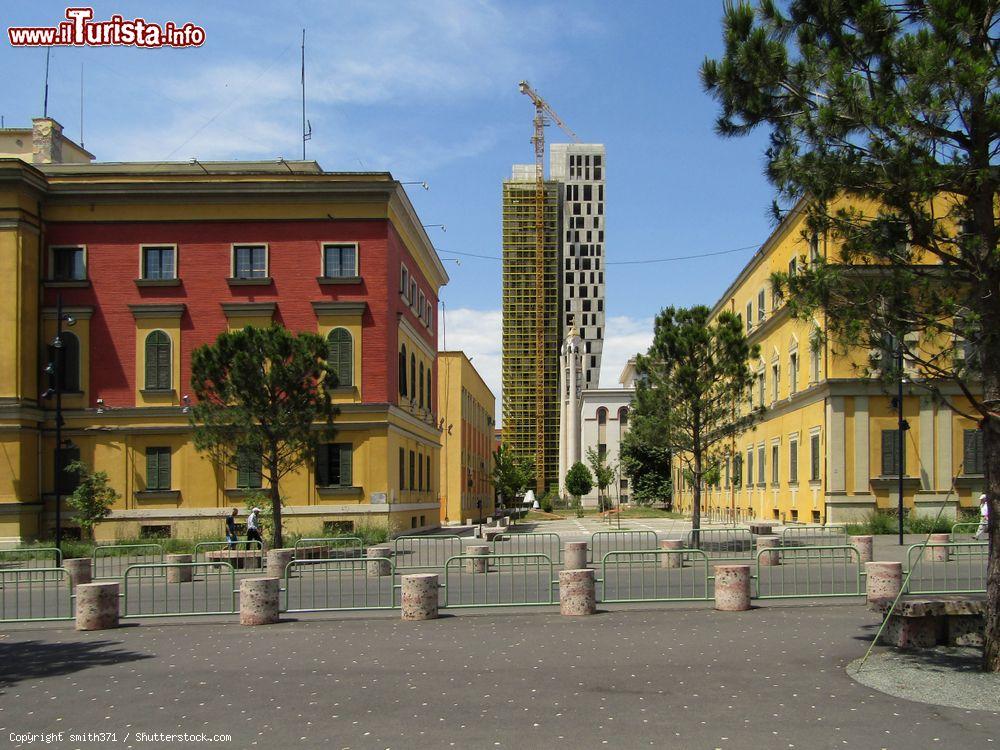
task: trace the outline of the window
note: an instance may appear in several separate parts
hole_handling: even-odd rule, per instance
[[[169,490],[171,486],[171,451],[169,447],[147,447],[146,452],[146,490]]]
[[[762,409],[765,404],[766,392],[765,375],[762,369],[758,374],[758,397],[759,405]]]
[[[421,491],[425,489],[424,484],[424,474],[423,469],[424,463],[422,457],[417,456],[417,488]]]
[[[766,317],[765,294],[765,290],[761,289],[758,293],[758,323],[763,323]]]
[[[407,299],[411,307],[416,304],[417,298],[417,286],[416,282],[411,278],[410,282],[409,295]]]
[[[597,420],[599,425],[604,425],[607,421],[607,409],[602,407],[597,410]]]
[[[820,379],[820,351],[818,346],[813,346],[810,353],[811,359],[810,365],[811,373],[811,381],[816,384]]]
[[[81,392],[81,368],[80,345],[78,337],[71,332],[63,331],[59,340],[62,345],[62,364],[58,386],[63,393]],[[49,361],[56,364],[56,347],[49,345]]]
[[[899,443],[899,430],[896,429],[882,430],[882,476],[897,476],[901,473],[905,474],[905,448],[901,453]]]
[[[628,425],[628,407],[621,407],[618,413],[618,417],[620,426],[620,430],[624,431]]]
[[[810,478],[811,481],[820,481],[820,434],[814,434],[810,436],[810,451],[811,455]]]
[[[607,443],[598,443],[598,455],[601,461],[603,462],[607,455]]]
[[[778,401],[779,397],[779,365],[775,362],[772,366],[772,403]]]
[[[67,495],[72,493],[77,487],[79,483],[79,475],[75,472],[69,472],[65,470],[67,466],[80,459],[80,451],[78,447],[70,445],[60,448],[56,453],[56,460],[59,468],[58,475],[58,489],[61,494]]]
[[[728,457],[723,464],[724,476],[724,488],[729,490],[730,484],[730,461]]]
[[[416,369],[416,363],[415,354],[411,353],[410,358],[410,392],[411,402],[416,400],[417,394]]]
[[[176,278],[175,246],[143,246],[141,250],[142,256],[142,278],[148,280],[163,280]]]
[[[732,465],[732,483],[735,488],[739,488],[742,483],[743,459],[741,454],[737,454],[733,456]]]
[[[236,489],[259,489],[262,487],[261,454],[248,449],[242,449],[236,454]]]
[[[51,249],[51,257],[52,261],[51,274],[52,279],[58,281],[86,280],[85,257],[85,248],[81,246],[70,246],[68,247],[55,247]]]
[[[981,430],[977,429],[965,429],[963,432],[963,473],[966,475],[979,475],[984,474],[984,451],[983,434]]]
[[[752,310],[753,312],[753,305],[752,301],[749,301],[746,306],[746,329],[748,333],[752,331],[753,325]]]
[[[427,490],[432,490],[431,473],[431,459],[429,455],[425,458],[426,464]]]
[[[411,489],[416,489],[415,478],[415,455],[414,451],[409,451],[409,485]]]
[[[432,385],[431,370],[428,366],[427,373],[427,381],[426,386],[427,390],[426,397],[426,407],[428,411],[432,411]]]
[[[796,275],[797,271],[797,258],[793,257],[789,262],[788,267],[788,274],[790,277]]]
[[[399,454],[398,458],[399,468],[399,488],[401,491],[406,489],[405,476],[405,451],[403,448],[399,448]]]
[[[233,245],[233,277],[239,279],[261,279],[267,277],[267,245]]]
[[[398,386],[399,390],[399,396],[405,398],[407,395],[407,384],[406,369],[407,355],[405,343],[400,350],[398,360],[398,378],[399,382]]]
[[[789,448],[789,483],[793,484],[798,482],[797,470],[798,462],[798,438],[790,439]]]
[[[790,354],[789,369],[789,392],[790,396],[795,394],[797,391],[798,369],[798,359],[797,352],[793,352]]]
[[[775,443],[771,445],[771,483],[773,487],[777,487],[779,484],[779,444]]]
[[[766,459],[764,445],[759,445],[757,450],[758,470],[757,472],[758,486],[765,486],[765,481],[766,466],[765,463]]]
[[[351,333],[346,328],[336,328],[329,332],[327,339],[328,351],[328,365],[336,377],[338,386],[353,386],[353,339]]]
[[[400,293],[405,299],[409,288],[409,273],[406,266],[401,266],[400,277]]]
[[[170,390],[172,386],[171,377],[171,346],[169,337],[164,331],[158,330],[150,333],[145,340],[145,390]]]
[[[323,246],[323,277],[328,278],[338,278],[353,277],[358,275],[357,264],[357,250],[355,245],[335,245],[329,244]]]
[[[819,257],[819,238],[818,233],[813,233],[810,238],[809,243],[809,252],[810,264],[815,263]]]
[[[317,452],[316,471],[316,485],[322,487],[352,487],[353,447],[351,443],[332,443],[320,445]]]
[[[746,462],[747,468],[746,478],[747,477],[746,485],[748,488],[753,486],[754,482],[753,472],[754,474],[754,454],[752,448],[747,448],[747,458]]]
[[[422,409],[424,406],[424,366],[422,361],[419,366],[419,387],[418,391],[419,401],[419,407]]]

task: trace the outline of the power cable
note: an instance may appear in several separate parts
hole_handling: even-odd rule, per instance
[[[726,250],[711,251],[689,255],[661,258],[615,261],[606,261],[605,265],[640,265],[662,263],[710,257],[736,253],[759,248],[759,243]],[[502,260],[501,256],[472,253],[435,248],[439,254],[462,256],[490,260]]]

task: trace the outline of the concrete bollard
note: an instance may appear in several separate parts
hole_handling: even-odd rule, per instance
[[[265,578],[247,578],[242,580],[240,584],[240,624],[250,626],[273,624],[279,622],[279,610],[280,580],[274,576]]]
[[[759,554],[763,550],[767,550],[758,556],[761,566],[776,566],[780,564],[780,553],[778,549],[781,543],[780,537],[773,535],[766,535],[756,537],[756,545]]]
[[[70,579],[71,587],[74,588],[79,585],[91,583],[92,579],[92,558],[72,558],[63,560],[62,567],[67,570]]]
[[[850,544],[858,550],[860,563],[865,564],[873,561],[873,536],[869,535],[860,535],[858,536],[851,536],[849,539]]]
[[[587,568],[588,546],[588,542],[566,542],[564,546],[564,560],[563,564],[564,568],[568,570],[583,569]]]
[[[367,575],[375,577],[384,577],[392,574],[392,568],[390,558],[391,548],[387,546],[373,546],[366,549],[367,564]]]
[[[287,565],[294,559],[295,550],[291,548],[278,548],[268,550],[266,554],[267,563],[266,570],[266,574],[268,578],[284,579]]]
[[[732,565],[714,565],[715,575],[715,609],[721,611],[746,611],[750,609],[750,566],[745,564],[736,564]]]
[[[949,547],[945,546],[935,546],[938,545],[947,545],[950,541],[950,534],[946,533],[934,533],[930,535],[927,548],[925,554],[929,555],[929,559],[934,562],[948,562]]]
[[[472,518],[468,518],[466,519],[465,520],[465,525],[468,526],[473,526],[474,522]]]
[[[593,615],[596,611],[595,570],[587,568],[581,569],[565,569],[559,572],[559,587],[560,615],[570,616]]]
[[[182,567],[168,567],[166,570],[166,583],[172,583],[191,582],[193,579],[193,569],[190,565],[193,561],[193,555],[189,554],[169,554],[165,556],[165,562],[169,564],[187,564]]]
[[[465,555],[470,555],[475,556],[480,559],[466,559],[464,562],[464,568],[466,573],[486,573],[488,570],[488,556],[491,548],[487,545],[470,545],[465,548]]]
[[[878,561],[865,563],[866,579],[866,600],[869,605],[884,599],[895,599],[901,590],[902,582],[902,562],[883,562]]]
[[[660,568],[683,568],[683,555],[680,553],[673,552],[664,555],[660,555]],[[661,550],[678,550],[684,548],[684,542],[680,539],[668,539],[660,541],[659,546]]]
[[[434,619],[438,618],[439,580],[438,574],[413,574],[401,576],[401,619],[405,621],[414,621]]]
[[[83,631],[108,629],[118,627],[119,621],[119,582],[98,582],[81,584],[76,587],[76,629]]]

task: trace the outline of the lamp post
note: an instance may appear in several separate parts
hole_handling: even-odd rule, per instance
[[[41,396],[46,399],[55,396],[55,441],[54,464],[55,524],[55,545],[61,551],[62,530],[61,523],[61,480],[63,473],[60,459],[62,454],[62,429],[63,421],[61,400],[65,374],[64,343],[62,339],[64,321],[70,326],[75,325],[75,319],[70,315],[64,313],[61,293],[57,296],[56,335],[52,343],[54,354],[53,360],[46,365],[45,372],[51,377],[52,385]]]
[[[898,372],[897,409],[898,466],[898,542],[901,547],[904,543],[904,506],[903,499],[904,483],[905,431],[910,428],[903,414],[903,386],[905,381],[904,376],[903,342],[902,337],[897,337],[896,365]]]

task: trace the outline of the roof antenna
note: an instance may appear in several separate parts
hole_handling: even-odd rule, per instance
[[[306,94],[305,71],[305,41],[306,29],[302,28],[302,34],[301,57],[301,78],[302,100],[301,111],[302,109],[302,160],[306,161],[306,141],[310,140],[312,136],[311,124],[306,118]]]
[[[43,113],[43,117],[47,118],[48,95],[49,87],[49,69],[51,46],[46,48],[46,60],[45,73],[44,90]]]
[[[80,74],[80,147],[84,149],[84,63],[81,61]]]

